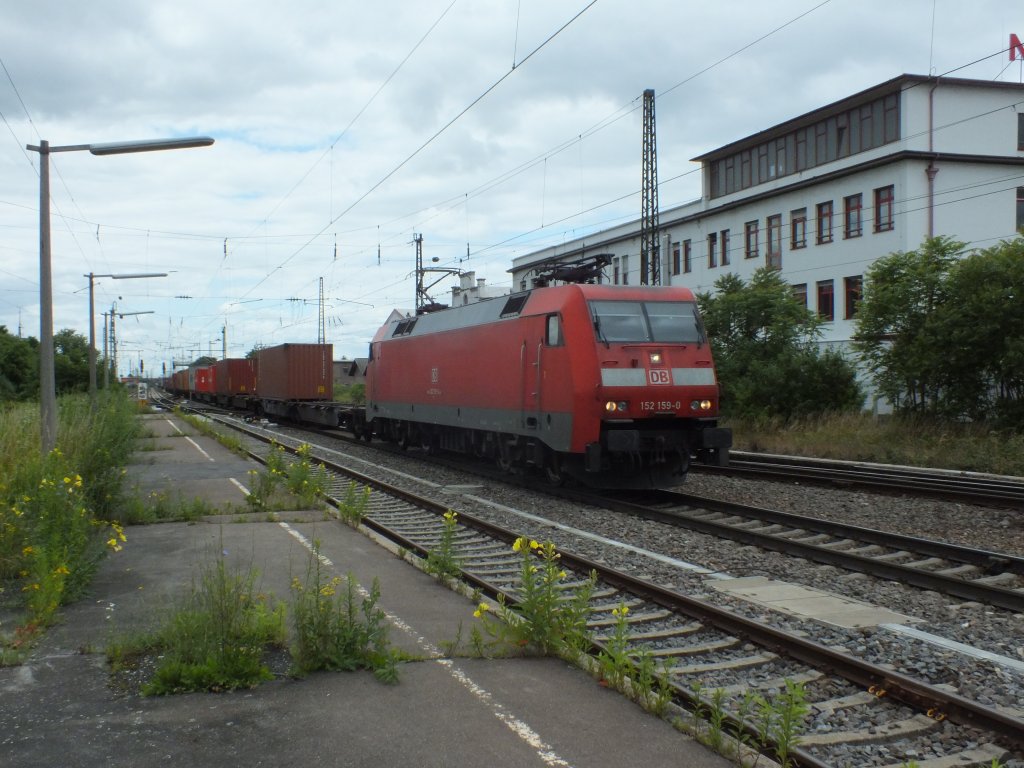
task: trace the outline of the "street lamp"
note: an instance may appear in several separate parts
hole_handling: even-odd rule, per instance
[[[27,145],[26,149],[38,152],[40,156],[40,312],[41,316],[40,349],[40,391],[41,445],[43,456],[47,455],[56,445],[57,423],[54,361],[49,200],[49,155],[54,152],[87,151],[95,155],[117,154],[208,146],[214,144],[214,139],[207,137],[191,137],[187,138],[57,146],[51,147],[47,141],[40,141],[39,145]]]
[[[94,407],[97,387],[96,362],[94,303],[94,278],[131,279],[165,277],[168,273],[102,274],[96,274],[91,272],[84,276],[89,278],[89,348],[88,352],[89,370],[89,388],[90,402]]]

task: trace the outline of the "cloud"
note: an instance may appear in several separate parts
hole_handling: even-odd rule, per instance
[[[662,207],[688,202],[701,194],[693,157],[905,72],[944,72],[981,60],[956,75],[987,79],[1020,77],[1001,54],[1016,16],[1004,3],[884,2],[678,3],[665,0],[599,1],[559,32],[587,3],[505,0],[371,3],[165,0],[151,2],[45,0],[5,7],[0,28],[0,112],[6,125],[0,168],[0,324],[38,335],[38,156],[23,147],[45,138],[55,145],[201,134],[217,138],[207,149],[107,157],[78,153],[54,154],[52,183],[55,325],[87,333],[86,273],[167,271],[168,278],[97,282],[97,307],[153,312],[122,324],[123,360],[144,358],[149,372],[222,344],[225,327],[230,356],[242,355],[257,344],[316,340],[320,278],[324,283],[329,336],[339,354],[358,355],[393,306],[413,306],[414,233],[423,235],[425,254],[501,285],[515,256],[639,215],[642,91],[656,89]],[[444,300],[449,284],[441,283],[434,297]]]

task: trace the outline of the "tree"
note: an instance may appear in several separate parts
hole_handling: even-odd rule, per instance
[[[63,329],[54,335],[54,350],[55,354],[54,371],[56,390],[58,394],[63,394],[87,390],[89,379],[88,342],[85,336],[77,333],[70,329]]]
[[[948,365],[949,346],[942,341],[943,327],[938,311],[949,299],[948,275],[964,250],[965,244],[943,236],[925,240],[917,251],[896,252],[877,260],[866,272],[864,295],[858,306],[854,346],[871,375],[876,389],[899,410],[939,412],[943,390],[951,381]]]
[[[724,412],[733,416],[755,418],[778,416],[786,419],[802,415],[860,408],[864,396],[856,381],[856,369],[839,352],[819,349],[820,320],[793,297],[791,288],[776,269],[762,268],[756,271],[748,284],[735,274],[724,275],[715,282],[715,294],[698,294],[698,300],[715,354]]]
[[[1024,426],[1024,265],[1024,240],[1018,238],[975,253],[956,264],[950,273],[948,295],[956,299],[941,306],[936,336],[945,346],[946,358],[948,411],[975,419],[994,418],[1010,425]]]
[[[0,326],[0,402],[31,399],[38,390],[39,383],[38,376],[38,342],[33,338],[24,339],[11,335],[5,326]]]

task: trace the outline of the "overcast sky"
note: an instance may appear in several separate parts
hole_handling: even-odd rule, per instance
[[[266,0],[40,0],[4,3],[0,15],[0,326],[39,337],[39,154],[24,147],[46,139],[52,146],[198,135],[214,137],[213,147],[118,156],[71,152],[51,155],[54,326],[88,334],[88,273],[168,272],[164,279],[96,280],[97,338],[102,336],[104,311],[131,312],[117,323],[122,373],[144,361],[147,374],[211,351],[219,358],[225,326],[229,356],[242,356],[256,345],[317,341],[321,277],[327,335],[337,358],[365,355],[367,341],[392,309],[414,307],[414,234],[422,234],[425,258],[507,287],[512,258],[640,216],[642,91],[655,89],[661,209],[700,197],[699,166],[690,158],[906,72],[1021,82],[1021,62],[1010,63],[1006,50],[1011,32],[1024,37],[1024,15],[1007,0],[806,0],[695,2],[682,0],[305,0],[283,3]],[[450,281],[433,289],[436,300],[450,299]]]

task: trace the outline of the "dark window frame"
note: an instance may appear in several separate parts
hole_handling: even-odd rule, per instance
[[[844,278],[844,294],[845,298],[844,319],[849,320],[854,318],[856,314],[857,308],[863,296],[863,279],[861,275],[849,276]]]
[[[834,321],[835,317],[835,308],[834,281],[830,279],[828,280],[817,281],[816,287],[817,305],[817,312],[819,319],[828,322]]]
[[[781,269],[782,265],[781,261],[782,257],[782,214],[774,214],[766,217],[766,266],[777,269]]]
[[[806,233],[807,217],[807,207],[791,211],[791,250],[798,250],[806,247],[807,243]]]
[[[745,258],[750,259],[759,258],[759,220],[746,222],[744,226],[744,240]]]
[[[850,239],[862,236],[863,232],[863,193],[856,194],[844,197],[844,239]]]
[[[833,242],[833,230],[834,208],[833,200],[817,203],[816,210],[817,216],[816,243],[820,245]]]
[[[874,233],[894,230],[894,184],[874,189]]]

